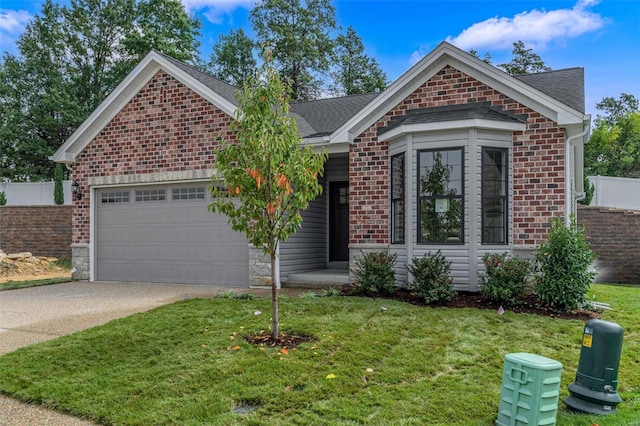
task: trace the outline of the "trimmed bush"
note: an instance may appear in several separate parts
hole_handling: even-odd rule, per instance
[[[54,203],[57,205],[63,205],[64,203],[63,177],[63,172],[62,165],[63,164],[57,163],[55,167],[54,174]]]
[[[584,228],[578,226],[573,215],[567,228],[561,219],[555,219],[551,221],[551,229],[547,237],[547,241],[539,246],[535,256],[539,273],[536,277],[535,289],[540,302],[544,305],[558,311],[566,311],[582,307],[587,301],[588,290],[596,275],[590,268],[595,256],[586,241]]]
[[[527,290],[527,276],[531,272],[532,268],[531,262],[527,259],[513,258],[507,258],[507,253],[498,254],[494,253],[491,254],[485,254],[482,259],[486,269],[485,272],[479,274],[481,286],[481,293],[483,297],[493,302],[499,303],[506,306],[514,306],[520,303]]]
[[[2,206],[6,205],[7,201],[5,193],[2,191],[0,191],[0,206]]]
[[[451,268],[451,264],[439,251],[433,255],[430,251],[427,255],[420,258],[416,258],[412,259],[412,263],[408,265],[408,269],[413,276],[413,282],[410,286],[410,289],[427,304],[432,304],[443,303],[451,300],[455,294],[455,292],[452,287],[452,279],[449,275]]]
[[[371,252],[365,254],[356,260],[356,265],[353,271],[355,278],[353,285],[354,293],[366,296],[381,296],[393,294],[396,284],[394,267],[397,255],[384,252]]]

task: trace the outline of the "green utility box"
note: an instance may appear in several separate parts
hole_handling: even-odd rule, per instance
[[[505,360],[498,415],[495,424],[501,426],[555,425],[556,421],[562,366],[560,362],[538,355],[526,353],[514,353],[505,355]]]
[[[565,399],[565,404],[572,410],[595,414],[612,414],[616,412],[616,407],[622,400],[617,392],[619,364],[622,350],[623,330],[618,324],[602,320],[590,320],[585,324],[576,381],[568,386],[570,396]]]

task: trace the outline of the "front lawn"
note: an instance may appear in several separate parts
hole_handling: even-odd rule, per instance
[[[603,318],[620,323],[625,330],[618,391],[623,400],[616,415],[602,417],[568,414],[561,400],[568,395],[567,385],[575,380],[584,323],[508,312],[500,315],[493,310],[425,308],[388,300],[347,297],[313,297],[281,298],[281,326],[284,331],[312,334],[318,339],[294,349],[254,347],[241,338],[269,325],[270,301],[222,298],[179,302],[68,336],[29,347],[0,357],[0,391],[16,398],[37,403],[104,424],[372,424],[389,425],[428,424],[491,425],[496,419],[505,353],[531,352],[558,360],[564,365],[558,425],[627,425],[640,420],[640,287],[593,286],[596,300],[610,303],[615,310],[605,313]]]

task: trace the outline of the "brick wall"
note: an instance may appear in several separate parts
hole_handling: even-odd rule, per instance
[[[407,110],[488,101],[493,105],[528,117],[525,132],[513,132],[513,167],[514,245],[536,245],[544,241],[548,231],[550,218],[564,215],[564,192],[565,188],[564,169],[564,131],[554,122],[450,66],[446,67],[421,86],[357,138],[350,150],[350,243],[389,243],[389,210],[388,193],[389,189],[388,144],[377,140],[377,128],[386,126],[391,117],[405,114]]]
[[[585,227],[587,241],[597,256],[596,263],[599,269],[599,273],[596,282],[603,283],[617,283],[640,284],[640,211],[624,210],[594,207],[579,206],[578,213],[578,223]]]
[[[71,257],[71,206],[0,206],[0,248],[6,253],[24,252],[28,251],[37,256],[66,257]]]
[[[88,179],[93,177],[208,169],[212,168],[214,159],[213,148],[218,145],[219,136],[228,141],[235,140],[235,135],[229,128],[232,118],[165,72],[159,71],[86,147],[77,158],[73,171],[73,177],[84,191],[83,200],[74,202],[73,228],[73,243],[89,243],[89,194]]]

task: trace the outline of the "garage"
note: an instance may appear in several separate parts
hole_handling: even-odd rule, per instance
[[[225,216],[209,212],[207,207],[211,200],[207,182],[198,183],[133,187],[114,187],[97,189],[95,200],[96,225],[95,264],[95,279],[99,281],[113,281],[204,284],[244,287],[248,286],[248,242],[244,235],[232,230]]]

